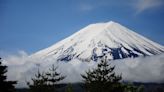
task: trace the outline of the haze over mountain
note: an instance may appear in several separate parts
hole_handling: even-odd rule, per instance
[[[65,39],[47,48],[33,54],[29,57],[36,58],[47,60],[66,61],[70,61],[74,59],[78,59],[82,61],[92,61],[90,60],[96,61],[105,56],[110,60],[120,59],[125,58],[132,57],[147,56],[160,54],[164,52],[164,47],[140,35],[125,27],[118,23],[111,21],[106,23],[101,23],[91,24],[77,32]]]

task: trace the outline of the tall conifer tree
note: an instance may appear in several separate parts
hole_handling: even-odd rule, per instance
[[[0,57],[0,92],[14,92],[15,90],[14,84],[16,84],[16,81],[7,81],[7,75],[6,77],[7,70],[7,66],[1,64],[3,63],[1,63],[2,61]]]

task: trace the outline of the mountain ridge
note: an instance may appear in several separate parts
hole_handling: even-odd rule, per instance
[[[113,21],[112,21],[105,23],[101,23],[91,24],[85,27],[79,31],[70,36],[63,40],[58,42],[55,44],[47,48],[33,54],[30,57],[36,58],[57,60],[58,61],[69,61],[76,58],[81,60],[84,61],[89,61],[91,60],[96,61],[102,57],[106,56],[108,59],[112,60],[125,58],[132,57],[147,56],[159,54],[164,52],[164,47],[142,36],[123,26]]]

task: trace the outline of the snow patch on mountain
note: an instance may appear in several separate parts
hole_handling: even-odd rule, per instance
[[[146,56],[160,54],[164,52],[164,47],[142,36],[123,26],[115,22],[111,21],[106,23],[101,23],[91,24],[77,32],[65,39],[47,48],[35,53],[30,56],[32,58],[37,58],[45,60],[67,61],[70,61],[74,59],[78,59],[82,61],[88,61],[92,60],[96,61],[101,58],[105,56],[110,60],[120,59],[124,58],[133,57]]]
[[[111,61],[109,63],[116,66],[115,72],[118,74],[122,74],[123,80],[127,81],[140,82],[149,82],[164,83],[164,61],[163,63],[164,56],[163,51],[164,53],[164,47],[142,36],[123,26],[115,22],[111,21],[112,22],[91,24],[63,40],[47,48],[37,52],[29,56],[29,55],[24,52],[20,52],[20,55],[10,55],[3,60],[3,64],[8,65],[8,70],[7,74],[9,80],[18,80],[17,87],[27,87],[26,81],[30,81],[37,71],[39,67],[39,69],[44,72],[53,64],[59,66],[59,70],[62,74],[68,76],[62,82],[70,83],[79,82],[83,81],[80,75],[81,74],[85,73],[86,70],[91,69],[95,67],[102,57],[107,57],[107,59]],[[55,62],[57,61],[66,61],[64,62]],[[150,57],[143,57],[145,56],[152,56]],[[140,57],[135,59],[134,57]],[[84,60],[86,62],[80,62]]]

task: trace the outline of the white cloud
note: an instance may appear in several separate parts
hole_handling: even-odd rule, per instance
[[[104,6],[109,6],[110,4],[108,3],[112,1],[106,0],[100,0],[102,1],[96,0],[94,0],[92,1],[83,2],[79,3],[78,8],[81,12],[82,11],[86,12],[95,10],[99,8],[106,7]]]
[[[28,57],[28,55],[23,52],[16,56],[10,56],[4,59],[3,63],[9,66],[8,71],[8,79],[11,80],[18,80],[18,84],[15,86],[20,87],[26,87],[26,81],[29,81],[34,75],[37,71],[38,69],[37,65],[39,64],[41,66],[39,66],[41,71],[45,71],[53,64],[54,64],[59,67],[58,69],[62,74],[67,76],[66,79],[63,80],[63,82],[73,82],[71,83],[82,81],[82,79],[80,75],[81,74],[85,73],[86,70],[94,67],[98,64],[97,63],[92,61],[93,62],[87,63],[89,62],[82,62],[78,60],[74,60],[70,62],[66,62],[46,61],[42,61],[36,62],[37,60]],[[123,80],[141,82],[155,82],[159,83],[160,82],[164,82],[164,54],[163,54],[161,55],[160,55],[148,57],[142,58],[144,57],[132,59],[134,58],[132,58],[120,60],[111,61],[109,62],[113,64],[111,65],[116,65],[116,69],[115,70],[117,74],[123,73],[122,74]]]
[[[81,4],[79,7],[80,11],[90,11],[94,9],[96,7],[90,4]]]
[[[113,64],[117,65],[116,70],[118,72],[122,73],[123,79],[125,80],[139,82],[155,82],[159,83],[164,82],[164,54],[160,55],[148,57],[145,57],[144,59],[144,57],[132,59],[128,59],[120,60],[113,62]]]
[[[128,6],[126,7],[131,8],[132,8],[136,11],[135,12],[136,15],[141,13],[147,10],[155,9],[160,7],[160,6],[164,5],[164,1],[162,0],[132,0],[120,1],[118,4],[118,1],[112,0],[104,0],[100,1],[96,0],[96,1],[81,2],[78,6],[78,8],[77,6],[78,10],[87,12],[90,11],[91,11],[102,8],[107,8],[112,9],[110,8],[114,9],[115,7],[120,8],[121,11],[122,7]],[[113,10],[112,12],[114,12]]]
[[[146,10],[159,7],[159,6],[163,5],[163,0],[136,0],[134,3],[136,4],[133,4],[133,6],[136,10],[136,14],[138,14]]]

